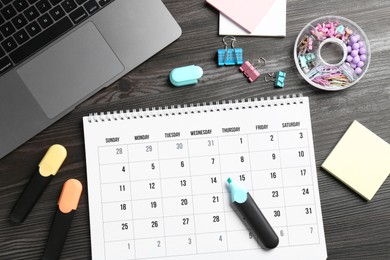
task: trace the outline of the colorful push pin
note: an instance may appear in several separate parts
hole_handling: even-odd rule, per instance
[[[219,66],[232,65],[239,65],[243,64],[243,52],[242,48],[235,48],[236,37],[232,36],[225,36],[223,39],[223,44],[224,42],[225,49],[218,49],[218,64]],[[228,47],[228,43],[226,42],[227,38],[231,40],[231,48]]]
[[[203,71],[201,67],[194,65],[190,65],[188,66],[187,66],[176,68],[171,71],[169,76],[170,80],[173,85],[178,87],[183,86],[197,84],[199,79],[203,76]]]
[[[345,27],[342,25],[338,25],[336,28],[336,33],[342,35],[343,35],[345,31]]]
[[[58,207],[53,221],[45,249],[42,259],[45,260],[59,259],[62,249],[64,243],[74,215],[77,209],[79,201],[81,196],[82,190],[82,186],[81,182],[75,179],[69,179],[64,183],[58,203]]]
[[[313,49],[313,38],[309,37],[308,36],[307,43],[307,47],[308,51],[312,51]]]
[[[239,68],[242,73],[248,78],[249,82],[252,82],[256,80],[260,75],[260,74],[254,66],[248,61],[247,61]],[[257,60],[258,63],[264,66],[265,66],[266,62],[267,61],[263,58],[261,58]]]
[[[230,189],[231,199],[233,204],[238,210],[255,233],[257,237],[266,248],[272,249],[276,247],[279,243],[279,239],[272,227],[264,216],[254,200],[250,194],[242,187],[232,181],[229,177],[227,181]]]
[[[51,180],[56,174],[67,156],[67,151],[62,145],[56,144],[50,147],[39,164],[36,172],[32,176],[28,184],[16,203],[10,214],[10,218],[13,222],[18,223],[23,222]]]

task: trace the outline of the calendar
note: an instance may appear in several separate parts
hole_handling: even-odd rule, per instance
[[[308,98],[301,96],[264,99],[260,98],[212,103],[93,114],[83,118],[86,156],[92,255],[93,259],[244,259],[326,259],[327,255],[317,177]],[[232,204],[227,182],[228,177],[244,186],[252,196],[279,238],[279,246],[270,250],[264,248]]]

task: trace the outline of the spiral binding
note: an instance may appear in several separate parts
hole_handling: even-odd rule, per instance
[[[225,100],[207,103],[207,102],[192,104],[176,105],[154,108],[156,107],[141,109],[124,110],[103,113],[105,112],[89,114],[88,119],[88,123],[136,119],[155,117],[185,115],[199,113],[208,113],[226,111],[230,110],[249,109],[264,107],[280,106],[298,104],[303,104],[303,95],[301,94],[289,96],[289,95],[276,97],[278,96],[263,98],[254,98],[235,100]]]

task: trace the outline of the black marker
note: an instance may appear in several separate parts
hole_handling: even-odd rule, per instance
[[[279,239],[275,232],[264,216],[255,202],[249,193],[243,188],[233,183],[229,177],[227,181],[230,188],[232,198],[232,202],[240,212],[246,220],[257,236],[265,247],[272,249],[276,247],[279,243]]]
[[[67,156],[67,151],[62,145],[56,144],[50,147],[42,159],[38,166],[38,169],[34,173],[26,187],[16,203],[10,214],[10,218],[13,222],[18,223],[23,222],[26,217],[29,213],[45,189],[52,179],[56,174]]]

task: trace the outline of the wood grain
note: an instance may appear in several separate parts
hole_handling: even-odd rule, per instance
[[[261,80],[249,85],[236,68],[216,67],[216,50],[222,47],[222,37],[218,35],[218,12],[201,0],[163,0],[182,28],[183,34],[179,39],[106,89],[101,91],[80,105],[72,112],[18,148],[0,161],[0,259],[39,259],[42,255],[63,182],[69,178],[78,178],[86,188],[84,144],[81,117],[90,113],[126,109],[155,107],[187,103],[197,103],[223,100],[286,95],[301,93],[310,98],[311,114],[318,176],[328,254],[330,259],[390,259],[390,179],[386,181],[370,203],[365,201],[319,167],[353,120],[357,120],[390,143],[390,36],[388,29],[390,22],[390,1],[381,0],[367,1],[304,1],[292,0],[287,2],[287,36],[283,38],[238,37],[237,47],[243,47],[247,59],[263,57],[270,61],[261,73],[279,70],[287,71],[286,88],[277,89]],[[292,53],[296,37],[305,24],[323,15],[340,15],[355,21],[365,32],[370,40],[372,55],[369,71],[359,83],[347,90],[336,92],[325,92],[309,86],[300,76],[295,67]],[[8,217],[10,210],[48,147],[55,143],[60,143],[67,147],[69,155],[60,173],[51,183],[24,223],[20,225],[11,224]],[[62,252],[62,259],[89,259],[91,255],[87,190],[85,190]],[[204,69],[204,75],[199,84],[193,87],[173,88],[168,81],[169,72],[172,68],[196,63]],[[305,256],[292,256],[291,259],[305,259]]]

